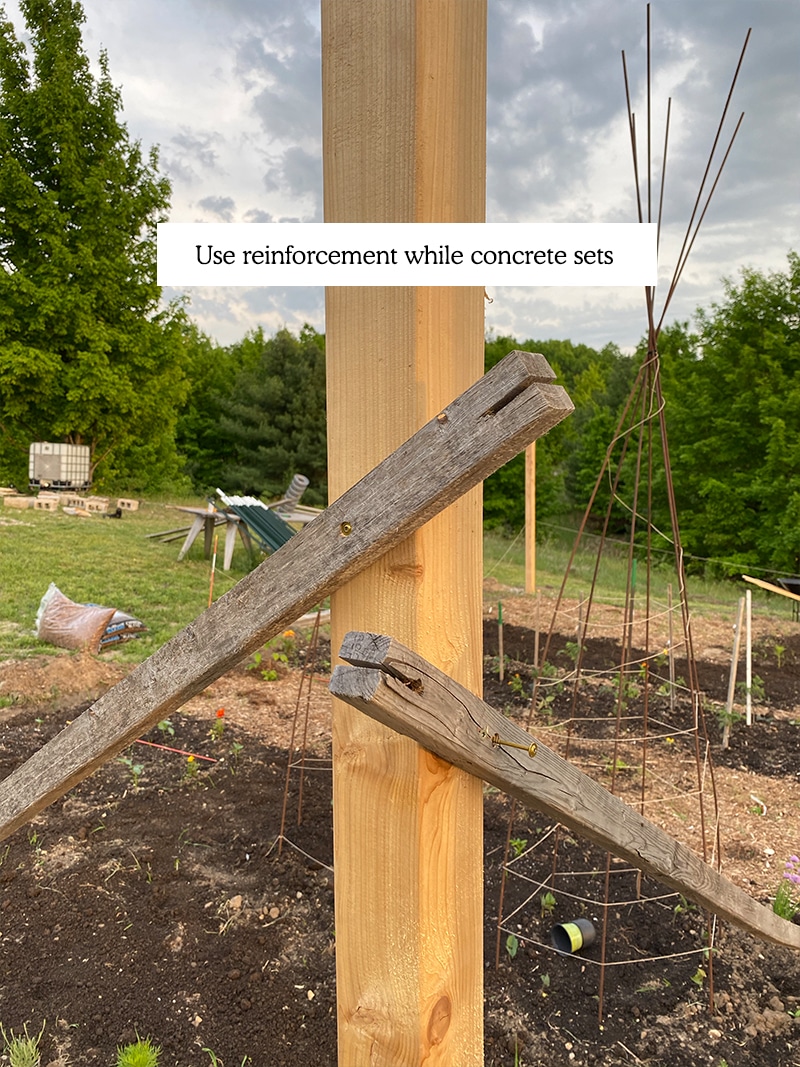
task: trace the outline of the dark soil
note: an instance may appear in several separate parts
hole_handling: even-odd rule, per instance
[[[0,1021],[8,1033],[44,1029],[42,1065],[112,1065],[116,1046],[147,1034],[163,1047],[162,1067],[198,1067],[212,1063],[207,1048],[227,1067],[336,1064],[335,978],[330,774],[317,762],[303,780],[302,825],[297,826],[298,774],[293,772],[288,807],[288,843],[278,850],[288,754],[233,726],[215,743],[207,721],[176,714],[171,738],[156,730],[150,739],[220,759],[214,764],[140,745],[104,767],[0,846]],[[757,941],[723,924],[718,928],[713,966],[715,1006],[710,1010],[705,917],[679,897],[641,903],[666,891],[619,864],[610,864],[608,908],[569,904],[569,895],[603,898],[607,856],[562,832],[559,843],[560,868],[573,872],[558,883],[558,901],[543,915],[539,897],[503,924],[499,968],[495,967],[497,905],[508,824],[507,798],[487,791],[485,806],[486,1067],[555,1067],[586,1064],[661,1067],[798,1067],[800,1063],[800,954]],[[780,672],[765,651],[757,666],[771,700],[759,731],[734,731],[730,749],[714,759],[796,781],[800,763],[800,726],[778,710],[800,708],[800,639],[785,639]],[[24,711],[3,725],[0,735],[0,779],[6,776],[80,711],[73,708],[55,713]],[[504,643],[515,688],[487,673],[486,697],[513,715],[527,706],[533,650],[530,630],[506,626]],[[552,923],[575,917],[575,910],[596,922],[598,941],[578,955],[563,958],[548,948]],[[522,853],[507,881],[503,915],[509,916],[545,876],[543,857]],[[514,839],[532,844],[552,829],[536,812],[517,812]],[[714,664],[703,664],[700,677],[715,698],[724,700],[727,672]],[[598,1020],[601,940],[605,916],[607,959],[641,961],[603,969],[603,1021]],[[598,641],[587,661],[612,667],[618,654],[613,642]],[[496,624],[487,624],[487,668],[496,664]],[[567,667],[563,639],[550,650],[553,661]]]

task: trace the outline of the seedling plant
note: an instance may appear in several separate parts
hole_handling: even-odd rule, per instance
[[[117,1056],[116,1067],[158,1067],[161,1048],[155,1045],[148,1038],[143,1040],[138,1038],[136,1042],[117,1048]]]
[[[40,1043],[43,1036],[46,1024],[43,1022],[41,1031],[35,1037],[28,1034],[27,1022],[24,1026],[24,1036],[14,1034],[13,1029],[9,1034],[0,1023],[0,1034],[2,1038],[5,1054],[11,1067],[40,1067]]]

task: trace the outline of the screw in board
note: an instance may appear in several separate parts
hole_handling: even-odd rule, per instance
[[[520,749],[527,752],[531,760],[535,757],[538,750],[538,745],[536,741],[532,741],[529,745],[502,740],[496,732],[489,738],[494,748],[499,746]]]

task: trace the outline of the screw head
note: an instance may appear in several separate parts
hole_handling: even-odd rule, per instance
[[[350,522],[345,521],[341,523],[340,527],[340,531],[343,536],[347,536],[351,534],[353,528]]]

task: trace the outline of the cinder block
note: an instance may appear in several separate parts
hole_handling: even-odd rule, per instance
[[[76,494],[64,493],[66,494],[61,494],[61,502],[64,507],[83,507],[85,502],[84,498]]]
[[[104,512],[108,511],[109,503],[109,498],[95,497],[90,497],[85,499],[82,506],[87,510],[91,512]]]
[[[139,507],[139,501],[135,499],[118,498],[116,504],[117,507],[124,511],[138,511]]]
[[[35,510],[56,511],[58,510],[59,504],[58,498],[46,497],[41,497],[41,496],[34,499],[33,506]]]
[[[4,496],[3,500],[4,506],[20,509],[27,509],[32,507],[34,503],[34,497],[18,496]]]

